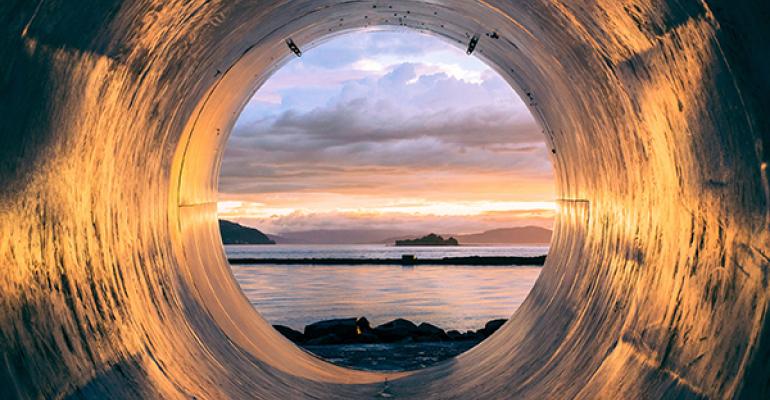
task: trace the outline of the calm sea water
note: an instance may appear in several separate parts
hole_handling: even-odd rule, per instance
[[[536,266],[420,266],[408,267],[384,265],[328,266],[310,265],[232,265],[233,273],[250,302],[270,323],[286,325],[301,330],[305,325],[323,319],[366,316],[374,326],[396,318],[405,318],[417,322],[429,322],[446,329],[479,329],[487,320],[509,317],[526,297],[542,269]],[[547,253],[547,246],[396,247],[381,245],[291,245],[251,246],[224,246],[229,258],[400,258],[402,254],[413,254],[418,258],[430,258],[470,256],[535,256]]]

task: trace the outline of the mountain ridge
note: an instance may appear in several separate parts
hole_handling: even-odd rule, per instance
[[[528,226],[494,229],[475,234],[458,235],[454,236],[461,244],[547,244],[551,242],[552,230],[536,226]]]
[[[284,232],[277,234],[264,233],[255,228],[224,220],[220,220],[220,228],[224,244],[317,244],[321,245],[350,244],[393,244],[397,241],[412,240],[423,237],[426,233],[395,229],[322,229],[288,232]],[[490,229],[479,233],[463,234],[441,233],[441,237],[454,237],[460,245],[545,244],[550,243],[552,231],[546,228],[530,225],[514,227]]]
[[[314,230],[287,232],[282,232],[278,234],[268,234],[269,237],[280,244],[367,244],[382,243],[384,239],[394,236],[413,235],[417,233],[403,230],[389,229],[342,229],[338,230],[330,229],[318,229]]]

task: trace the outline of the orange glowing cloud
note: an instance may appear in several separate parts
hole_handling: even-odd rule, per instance
[[[550,226],[555,209],[552,173],[543,134],[522,101],[503,79],[478,60],[439,40],[422,37],[418,47],[407,33],[372,33],[352,37],[344,36],[323,45],[292,61],[267,82],[245,109],[233,131],[225,153],[220,182],[219,215],[274,233],[307,229],[337,229],[375,227],[383,229],[438,230],[457,233],[527,224]]]

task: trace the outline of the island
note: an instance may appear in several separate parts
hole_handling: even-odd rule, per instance
[[[395,240],[395,246],[458,246],[459,244],[455,238],[451,237],[444,239],[442,236],[432,233],[417,239],[413,239]]]
[[[224,245],[239,244],[243,245],[245,244],[266,245],[275,244],[275,242],[266,235],[257,229],[248,227],[229,221],[220,219],[219,224],[222,240]]]

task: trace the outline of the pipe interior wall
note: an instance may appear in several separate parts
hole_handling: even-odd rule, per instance
[[[758,398],[770,396],[770,323],[768,319],[770,252],[770,133],[769,6],[762,1],[596,0],[471,1],[463,0],[296,0],[292,1],[110,0],[95,2],[9,0],[0,5],[0,181],[0,390],[10,398],[378,398],[388,395],[403,399],[616,398]],[[543,128],[556,172],[559,210],[551,250],[541,276],[527,300],[498,333],[469,352],[433,368],[401,374],[372,373],[339,368],[308,355],[278,335],[245,300],[226,263],[216,223],[216,188],[222,151],[231,127],[250,95],[293,54],[284,41],[289,37],[304,51],[342,31],[381,28],[413,29],[444,38],[464,49],[473,35],[481,37],[474,53],[500,72],[525,100]]]

